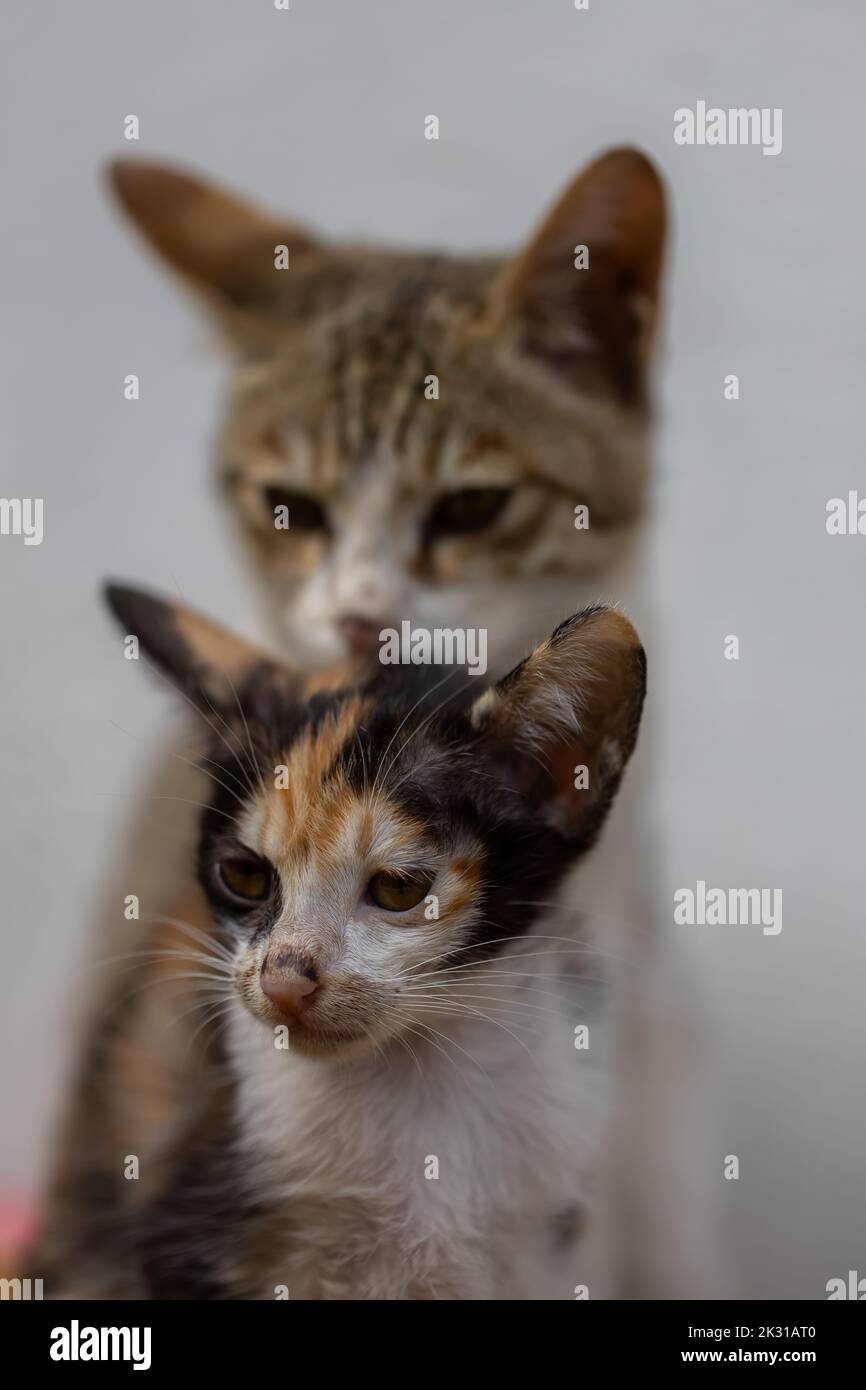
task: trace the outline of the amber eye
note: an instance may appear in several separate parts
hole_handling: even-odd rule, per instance
[[[369,882],[368,891],[374,903],[387,911],[399,912],[407,910],[419,904],[430,889],[433,880],[432,875],[408,875],[383,871],[374,875]]]
[[[430,514],[427,524],[427,532],[432,536],[466,534],[481,530],[488,526],[500,515],[512,494],[513,489],[501,487],[463,489],[447,494],[438,500]]]
[[[249,901],[262,901],[270,895],[273,878],[271,867],[265,860],[250,855],[223,859],[217,866],[217,876],[223,888],[233,897]]]
[[[268,487],[263,491],[271,521],[276,518],[276,508],[286,508],[288,512],[288,527],[282,526],[281,529],[301,531],[327,530],[327,521],[324,509],[320,503],[309,494],[287,490],[279,487]]]

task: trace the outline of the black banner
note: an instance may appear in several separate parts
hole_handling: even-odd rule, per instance
[[[858,1366],[865,1325],[858,1310],[831,1302],[693,1303],[583,1303],[570,1309],[523,1305],[509,1313],[505,1306],[472,1304],[450,1325],[447,1309],[406,1309],[385,1314],[381,1305],[327,1305],[315,1303],[193,1303],[9,1301],[0,1311],[3,1358],[24,1369],[65,1377],[107,1369],[134,1374],[210,1373],[254,1375],[333,1369],[345,1353],[355,1374],[361,1361],[371,1370],[384,1359],[394,1373],[394,1360],[382,1353],[402,1330],[430,1333],[457,1330],[462,1351],[438,1340],[423,1342],[423,1369],[428,1374],[438,1364],[450,1375],[474,1346],[480,1364],[532,1347],[540,1367],[565,1355],[613,1371],[637,1368],[650,1372],[700,1365],[806,1365],[825,1373]],[[539,1327],[558,1336],[557,1346],[525,1339]],[[497,1314],[507,1319],[504,1339]]]

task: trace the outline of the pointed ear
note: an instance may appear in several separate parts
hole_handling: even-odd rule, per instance
[[[589,165],[561,195],[526,248],[507,270],[503,284],[505,311],[515,319],[522,348],[568,379],[578,381],[581,372],[599,366],[621,396],[629,402],[641,400],[654,323],[666,228],[665,194],[659,175],[648,159],[637,150],[625,148],[608,152]]]
[[[646,659],[635,629],[621,613],[611,608],[591,607],[569,618],[516,669],[477,699],[471,715],[474,726],[490,737],[493,755],[511,786],[537,804],[543,817],[560,832],[589,846],[602,826],[636,741],[645,690]]]
[[[108,170],[109,182],[124,209],[158,253],[195,288],[210,297],[218,307],[256,310],[273,294],[280,271],[275,268],[275,247],[288,247],[290,268],[318,244],[310,233],[218,187],[178,169],[155,162],[124,158],[113,161]]]
[[[266,694],[286,699],[294,691],[296,682],[292,671],[257,648],[192,610],[163,600],[138,589],[109,583],[104,591],[107,604],[127,635],[137,637],[140,647],[169,679],[206,714],[210,710],[232,717],[239,713],[239,704],[252,704]]]

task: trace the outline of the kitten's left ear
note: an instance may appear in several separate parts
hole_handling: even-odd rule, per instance
[[[141,649],[206,715],[209,709],[232,717],[238,714],[238,703],[245,704],[272,693],[287,698],[297,686],[296,676],[290,669],[261,650],[191,609],[164,600],[141,590],[111,583],[105,586],[105,599],[126,634],[137,637]]]
[[[663,184],[651,160],[634,148],[613,149],[592,162],[563,192],[526,247],[507,269],[501,288],[506,313],[517,326],[521,348],[568,381],[580,380],[580,372],[599,370],[627,402],[640,402],[654,325],[666,230],[666,202]]]
[[[543,817],[556,829],[588,846],[600,830],[636,741],[646,685],[646,661],[634,626],[616,609],[592,607],[568,619],[509,675],[478,698],[470,714],[475,727],[490,737],[492,757],[512,787],[537,804]]]

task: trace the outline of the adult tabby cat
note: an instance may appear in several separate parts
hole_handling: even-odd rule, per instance
[[[332,243],[184,173],[140,161],[121,161],[113,168],[113,184],[125,207],[153,246],[207,302],[233,351],[233,377],[218,450],[221,477],[289,654],[308,669],[339,660],[348,649],[375,646],[381,629],[406,619],[418,626],[487,627],[494,666],[501,669],[524,654],[540,625],[551,625],[599,593],[625,599],[625,569],[644,508],[648,471],[648,363],[656,312],[665,230],[665,194],[652,164],[637,151],[620,148],[597,159],[568,186],[524,249],[515,256],[467,256]]]

